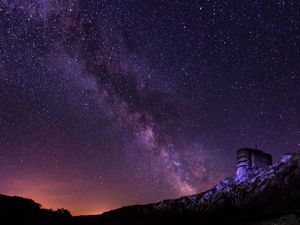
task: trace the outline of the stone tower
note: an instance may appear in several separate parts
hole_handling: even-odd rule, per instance
[[[256,149],[246,148],[242,148],[237,151],[237,170],[236,172],[237,178],[242,178],[246,173],[253,172],[253,170],[263,167],[266,167],[272,165],[272,156],[269,154],[263,152],[263,151]]]

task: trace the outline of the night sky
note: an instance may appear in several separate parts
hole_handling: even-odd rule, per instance
[[[235,171],[235,151],[242,147],[257,147],[272,154],[276,162],[284,152],[300,152],[300,2],[296,0],[257,1],[247,0],[202,1],[134,0],[0,0],[0,193],[31,198],[48,208],[67,208],[74,214],[95,214],[125,205],[154,202],[165,199],[178,197],[206,190],[225,177],[233,175]]]

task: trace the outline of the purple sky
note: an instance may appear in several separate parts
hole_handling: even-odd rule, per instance
[[[300,51],[300,5],[298,1],[274,1],[270,3],[244,0],[234,1],[140,1],[126,0],[122,1],[70,0],[66,1],[50,0],[2,0],[0,6],[0,193],[29,197],[41,203],[44,207],[67,208],[74,214],[94,214],[129,204],[146,203],[191,194],[205,190],[223,178],[235,174],[235,153],[238,148],[256,146],[274,155],[275,161],[285,152],[300,152]]]

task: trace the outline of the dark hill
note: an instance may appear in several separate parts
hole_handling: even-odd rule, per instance
[[[64,224],[68,224],[71,218],[71,214],[67,210],[61,209],[54,211],[46,209],[41,208],[41,205],[33,201],[33,200],[20,197],[16,197],[3,195],[0,195],[0,224],[7,225],[20,225],[24,224],[29,225],[45,225]]]

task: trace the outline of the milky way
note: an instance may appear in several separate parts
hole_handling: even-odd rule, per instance
[[[298,1],[274,1],[267,4],[262,1],[125,1],[67,0],[0,0],[0,193],[28,197],[40,202],[45,207],[62,207],[70,209],[73,214],[93,214],[130,204],[154,202],[162,199],[173,198],[206,190],[221,179],[234,173],[236,150],[241,147],[257,147],[273,154],[275,160],[284,152],[300,152],[300,29],[300,5]]]

